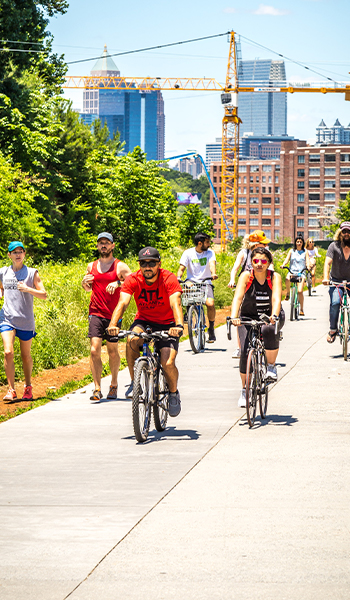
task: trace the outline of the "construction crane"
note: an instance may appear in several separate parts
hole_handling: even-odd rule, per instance
[[[158,91],[216,91],[221,92],[221,101],[224,107],[224,113],[222,125],[222,162],[221,185],[221,204],[220,211],[222,215],[221,224],[221,248],[226,249],[228,242],[238,235],[238,184],[239,162],[239,125],[241,121],[238,115],[238,93],[252,92],[261,93],[281,92],[294,93],[324,93],[345,94],[345,100],[350,101],[350,85],[345,83],[338,83],[331,81],[319,84],[297,83],[275,87],[264,87],[264,83],[259,87],[257,82],[251,82],[251,85],[240,85],[237,72],[237,48],[235,40],[235,32],[231,30],[228,61],[225,85],[218,82],[213,78],[183,78],[141,77],[87,76],[66,76],[66,81],[62,88],[71,89],[100,89]]]

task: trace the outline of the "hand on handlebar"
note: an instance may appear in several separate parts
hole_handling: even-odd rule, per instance
[[[234,326],[238,326],[241,325],[241,319],[239,317],[235,318],[232,318],[231,316],[231,322]]]
[[[323,285],[326,286],[330,285],[330,280],[328,279],[323,279],[322,282]]]
[[[117,337],[119,335],[120,329],[120,328],[116,326],[112,326],[110,325],[106,330],[109,336],[113,337]]]
[[[168,332],[170,336],[175,337],[181,337],[183,334],[183,328],[179,327],[171,327]]]

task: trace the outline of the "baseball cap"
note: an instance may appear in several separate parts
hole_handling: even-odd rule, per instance
[[[342,224],[341,222],[340,229],[343,230],[345,229],[350,230],[350,221],[344,221]]]
[[[259,243],[268,245],[271,241],[271,240],[266,237],[264,232],[261,230],[255,230],[249,237],[249,241],[253,243]]]
[[[139,251],[138,258],[138,260],[153,259],[160,261],[161,258],[159,253],[157,249],[153,248],[154,247],[147,246]]]
[[[113,242],[113,238],[112,234],[111,234],[107,232],[103,232],[98,235],[97,240],[98,241],[103,238],[108,239],[112,244]]]
[[[8,248],[8,252],[12,252],[14,250],[19,247],[23,248],[24,251],[25,249],[23,243],[19,241],[12,241],[11,243],[10,241]]]

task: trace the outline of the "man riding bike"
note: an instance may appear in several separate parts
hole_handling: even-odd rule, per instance
[[[137,333],[145,332],[147,327],[151,327],[152,331],[168,331],[171,337],[156,342],[160,351],[161,362],[169,388],[169,415],[175,417],[180,413],[181,409],[180,395],[177,388],[178,378],[178,370],[175,364],[176,355],[178,351],[179,339],[183,331],[183,315],[181,303],[181,297],[182,289],[175,275],[169,271],[161,268],[161,258],[158,250],[152,247],[147,247],[140,250],[138,257],[140,270],[129,275],[122,284],[119,302],[113,313],[108,330],[109,335],[114,336],[118,335],[120,329],[117,325],[128,306],[133,295],[137,306],[137,313],[134,321],[130,328]],[[131,379],[131,383],[125,395],[128,398],[132,398],[133,391],[134,365],[140,354],[140,348],[144,342],[140,338],[129,336],[127,343],[126,356]]]
[[[216,259],[214,251],[210,249],[211,239],[209,235],[200,232],[195,235],[194,241],[196,246],[183,252],[180,261],[180,266],[177,273],[177,278],[181,279],[186,268],[187,271],[187,279],[194,282],[199,283],[210,277],[214,280],[217,279],[216,270]],[[212,343],[216,341],[214,329],[216,312],[214,298],[213,287],[209,285],[206,303],[209,323],[208,334],[208,342]]]
[[[342,283],[344,280],[350,282],[350,221],[344,221],[333,237],[334,241],[330,244],[328,248],[324,265],[323,285],[329,285],[330,279],[335,283]],[[330,301],[330,309],[329,313],[330,327],[327,339],[328,343],[333,343],[337,334],[338,321],[341,299],[345,291],[340,287],[336,287],[331,285],[329,289]],[[350,284],[347,291],[350,293]]]

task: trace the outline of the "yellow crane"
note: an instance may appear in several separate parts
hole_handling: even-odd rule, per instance
[[[240,85],[238,80],[235,36],[235,32],[231,30],[228,61],[225,85],[218,82],[213,78],[177,78],[147,77],[81,76],[67,76],[63,88],[70,89],[101,89],[157,91],[174,91],[178,90],[187,91],[216,91],[221,92],[221,100],[224,107],[224,113],[222,125],[222,162],[221,185],[221,206],[224,217],[221,221],[221,248],[225,249],[229,240],[237,237],[238,229],[238,184],[239,162],[239,125],[241,121],[238,115],[238,93],[255,92],[320,93],[345,94],[345,100],[350,101],[350,85],[337,84],[333,82],[313,86],[307,83],[303,83],[274,88],[265,88]]]

